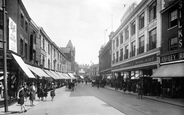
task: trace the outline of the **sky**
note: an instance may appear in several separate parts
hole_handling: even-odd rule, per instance
[[[138,3],[142,0],[22,0],[26,9],[30,16],[37,26],[42,27],[53,42],[59,47],[65,47],[70,39],[76,51],[75,60],[78,64],[98,64],[99,60],[98,55],[99,57],[99,51],[101,46],[107,43],[109,39],[109,35],[111,31],[115,31],[121,25],[120,21],[124,13],[130,5],[134,2]]]

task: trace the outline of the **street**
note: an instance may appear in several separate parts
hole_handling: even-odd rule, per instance
[[[47,101],[42,102],[30,109],[26,113],[22,113],[22,114],[29,115],[62,115],[94,115],[146,115],[183,115],[184,111],[184,108],[156,101],[143,98],[144,99],[137,99],[135,95],[125,94],[124,93],[113,90],[108,89],[106,88],[102,88],[92,87],[91,84],[83,84],[81,83],[76,86],[74,91],[70,91],[70,90],[63,88],[59,89],[59,90],[56,94],[54,101],[51,101],[49,96],[47,100]]]

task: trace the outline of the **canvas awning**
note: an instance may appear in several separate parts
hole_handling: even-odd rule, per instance
[[[41,68],[35,67],[27,64],[28,68],[34,73],[40,77],[43,78],[43,77],[48,78],[50,78],[50,76],[44,72]]]
[[[62,79],[58,74],[51,70],[49,71],[58,79]]]
[[[66,77],[59,72],[54,72],[57,73],[60,77],[62,79],[66,79]]]
[[[158,69],[155,74],[154,74],[150,77],[155,77],[153,78],[158,77],[156,78],[168,77],[184,77],[184,63],[178,63],[174,64],[164,65],[159,68]]]
[[[68,73],[68,74],[71,78],[72,79],[76,79],[74,75],[72,73]]]
[[[29,78],[35,78],[35,77],[28,68],[27,66],[22,59],[22,58],[12,53],[13,56],[16,61],[21,68],[24,72]]]
[[[64,73],[62,73],[66,78],[67,79],[71,79],[71,78],[68,74]]]
[[[43,69],[45,73],[46,73],[51,77],[54,79],[59,79],[57,77],[50,72],[50,70]]]

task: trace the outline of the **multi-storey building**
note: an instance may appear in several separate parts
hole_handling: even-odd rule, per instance
[[[163,90],[163,94],[164,96],[175,97],[183,97],[184,95],[184,83],[183,85],[184,77],[184,71],[183,73],[184,67],[184,39],[183,35],[184,21],[184,12],[183,4],[184,2],[181,0],[174,0],[168,1],[166,0],[162,2],[163,7],[161,12],[162,20],[162,28],[161,30],[162,34],[161,39],[162,37],[162,45],[160,55],[160,67],[157,72],[152,76],[155,78],[162,78]]]
[[[92,79],[97,79],[95,78],[99,77],[99,64],[92,64],[90,67],[89,74],[89,78]]]
[[[107,78],[107,77],[111,76],[111,40],[109,40],[107,44],[104,46],[102,46],[99,52],[99,75],[100,75]]]
[[[154,73],[157,68],[159,64],[159,60],[158,56],[160,55],[161,39],[161,19],[160,15],[161,7],[161,1],[159,0],[142,0],[137,6],[134,2],[125,13],[121,21],[121,24],[112,37],[112,71],[115,78],[123,78],[125,82],[132,85],[132,81],[133,79],[142,78],[144,90],[144,94],[151,93],[148,86],[151,82],[151,78],[150,76]]]

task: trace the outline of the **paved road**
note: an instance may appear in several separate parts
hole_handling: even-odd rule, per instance
[[[178,106],[174,106],[169,104],[163,103],[157,101],[146,99],[138,99],[133,95],[124,94],[124,93],[113,90],[102,88],[98,89],[97,87],[93,87],[92,88],[90,84],[81,84],[83,83],[79,84],[75,87],[75,91],[70,91],[66,89],[63,88],[58,90],[57,95],[54,101],[50,101],[50,96],[46,102],[44,102],[40,103],[34,107],[28,110],[28,112],[22,114],[29,115],[126,115],[178,115],[184,115],[184,108],[182,108]]]

